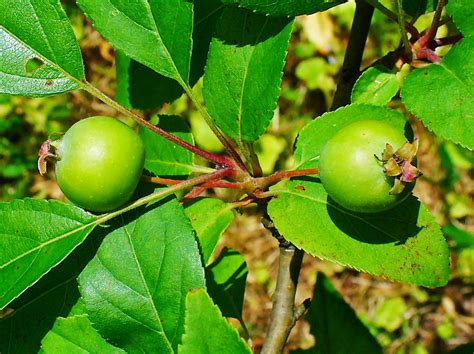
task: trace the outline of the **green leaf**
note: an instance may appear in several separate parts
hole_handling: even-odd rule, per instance
[[[171,102],[181,96],[184,91],[182,87],[175,81],[157,73],[146,66],[126,56],[121,50],[116,51],[117,86],[116,99],[122,104],[129,108],[149,109],[161,107],[165,103]],[[218,0],[194,0],[194,9],[193,48],[191,60],[190,85],[193,86],[203,74],[212,35],[214,31],[215,24],[221,13],[223,6]]]
[[[53,327],[43,339],[41,347],[44,353],[79,353],[99,353],[104,354],[121,353],[125,353],[124,351],[111,345],[102,338],[93,327],[86,314],[81,315],[77,315],[65,318],[59,317],[56,321]]]
[[[151,2],[146,0],[140,0],[129,2],[106,0],[98,2],[94,0],[78,0],[78,4],[84,12],[92,21],[96,29],[115,47],[121,50],[129,57],[151,68],[160,74],[182,83],[188,83],[192,44],[193,6],[188,0],[159,0]]]
[[[403,323],[407,307],[403,298],[398,296],[398,297],[391,298],[381,303],[380,304],[375,311],[373,324],[379,328],[383,328],[390,332],[393,332],[399,328]]]
[[[396,74],[383,67],[371,67],[362,74],[356,82],[352,91],[352,103],[363,103],[383,106],[389,102],[397,93],[399,89],[399,82]]]
[[[189,151],[171,142],[147,128],[140,127],[140,135],[145,145],[146,153],[145,164],[144,168],[158,176],[167,176],[188,175],[195,170],[193,163],[193,154]],[[177,116],[169,116],[161,115],[159,118],[158,126],[168,132],[192,144],[193,144],[193,139],[189,128],[183,120]]]
[[[79,208],[56,201],[45,201],[30,199],[26,199],[0,204],[0,264],[0,309],[4,307],[33,284],[52,268],[60,262],[82,242],[95,226],[95,217]]]
[[[189,293],[186,299],[186,321],[185,325],[186,331],[183,337],[183,342],[179,347],[179,354],[185,354],[189,353],[196,354],[220,353],[233,354],[252,353],[249,347],[240,337],[236,329],[231,326],[221,314],[218,307],[214,305],[212,301],[205,291],[201,289]]]
[[[447,5],[447,10],[449,15],[451,15],[456,26],[465,36],[474,36],[474,21],[472,20],[474,17],[474,8],[470,0],[456,0],[454,1],[449,1]]]
[[[116,100],[127,108],[135,108],[145,110],[161,107],[165,103],[173,101],[182,95],[183,91],[182,87],[174,80],[159,74],[148,67],[126,56],[121,50],[116,50],[116,69],[117,79]]]
[[[230,205],[216,198],[204,198],[193,201],[185,206],[185,212],[190,220],[193,227],[197,234],[204,262],[204,264],[207,264],[218,242],[220,237],[235,218]]]
[[[459,228],[453,224],[449,224],[443,227],[443,233],[449,238],[455,242],[455,248],[459,249],[468,248],[474,248],[474,235],[466,230]]]
[[[204,273],[193,231],[180,204],[174,199],[168,198],[143,209],[135,210],[113,224],[113,231],[108,234],[96,255],[79,277],[80,289],[91,321],[100,334],[114,344],[128,351],[171,353],[176,350],[184,329],[185,296],[189,290],[205,287]]]
[[[250,142],[257,140],[264,131],[272,119],[280,89],[283,67],[292,27],[292,21],[286,18],[272,18],[258,15],[246,10],[232,7],[224,10],[218,24],[215,36],[211,42],[204,80],[203,93],[206,105],[212,118],[217,126],[227,135],[239,142],[245,141]]]
[[[313,256],[328,260],[371,274],[392,280],[430,287],[446,285],[449,277],[449,251],[445,240],[434,218],[414,197],[410,197],[399,206],[381,213],[363,214],[345,210],[331,200],[320,183],[313,180],[304,181],[293,180],[286,189],[270,202],[268,212],[280,233],[289,241]]]
[[[6,308],[6,312],[14,311],[5,317],[0,316],[0,353],[37,353],[42,339],[52,327],[57,316],[67,316],[73,306],[79,298],[78,284],[76,278],[82,270],[94,255],[101,241],[99,235],[91,236],[60,264],[53,269]]]
[[[296,142],[295,157],[295,162],[299,165],[310,162],[315,163],[319,157],[320,151],[327,141],[338,131],[345,126],[360,120],[381,120],[388,123],[398,129],[403,130],[406,123],[405,117],[400,113],[394,110],[383,107],[379,107],[371,105],[353,104],[345,107],[342,107],[335,111],[327,113],[309,123],[301,130]]]
[[[231,249],[225,248],[221,253],[216,261],[206,268],[206,281],[208,292],[225,317],[231,317],[239,319],[243,324],[242,311],[246,282],[248,271],[245,259],[236,251]]]
[[[471,54],[474,49],[474,37],[466,37],[452,48],[439,64],[432,64],[427,67],[414,70],[404,81],[401,93],[402,99],[408,110],[422,120],[424,124],[438,136],[449,139],[470,149],[474,148],[474,58]]]
[[[299,353],[344,354],[350,353],[359,354],[382,354],[382,349],[370,332],[359,319],[353,309],[348,305],[323,273],[318,273],[318,275],[311,306],[308,313],[305,318],[309,323],[311,327],[310,332],[316,337],[316,346],[305,351],[299,351]]]
[[[224,0],[223,3],[234,3],[240,6],[259,13],[272,16],[286,16],[290,17],[324,11],[334,6],[344,3],[346,0]]]
[[[474,351],[474,342],[470,343],[469,343],[461,345],[450,351],[448,354],[472,354]]]
[[[79,87],[78,81],[84,79],[84,74],[81,53],[70,24],[58,0],[20,0],[12,2],[7,0],[0,0],[0,60],[0,93],[29,96],[41,96],[70,91]]]
[[[428,12],[434,11],[436,8],[437,0],[403,0],[403,4],[402,6],[405,12],[411,16],[415,18]]]

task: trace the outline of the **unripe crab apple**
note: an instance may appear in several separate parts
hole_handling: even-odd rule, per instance
[[[415,157],[417,148],[417,142],[411,143],[407,142],[403,130],[399,130],[384,121],[374,120],[361,120],[345,126],[329,139],[320,152],[319,167],[321,183],[332,200],[348,210],[365,213],[373,213],[391,209],[405,199],[410,193],[413,187],[413,181],[421,173],[411,164]]]
[[[40,152],[39,166],[40,172],[44,173],[46,168],[45,163],[46,157],[53,157],[56,161],[55,169],[58,185],[69,200],[78,206],[94,212],[105,212],[118,208],[127,202],[132,196],[139,181],[143,169],[145,153],[143,142],[136,132],[120,121],[111,117],[101,116],[94,116],[75,123],[60,139],[44,143]],[[52,146],[55,152],[49,151]]]

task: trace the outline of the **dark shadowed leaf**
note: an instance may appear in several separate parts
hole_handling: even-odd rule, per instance
[[[170,176],[187,175],[199,168],[193,164],[193,154],[189,151],[175,144],[146,128],[140,127],[140,135],[145,145],[146,153],[145,164],[144,168],[158,176]],[[177,116],[165,116],[159,116],[158,126],[164,130],[192,144],[193,144],[193,138],[189,128],[183,120]]]
[[[37,353],[42,339],[53,326],[57,316],[67,316],[79,297],[78,284],[76,278],[82,270],[94,255],[101,242],[101,238],[98,234],[94,233],[58,266],[54,268],[38,282],[7,307],[5,313],[13,311],[10,315],[0,319],[0,352],[5,354],[28,353]]]
[[[316,12],[324,11],[334,6],[344,3],[346,0],[224,0],[224,2],[230,4],[234,3],[240,6],[259,13],[272,16],[286,16],[291,17],[299,15],[315,13]]]
[[[5,203],[0,203],[0,251],[0,309],[5,306],[38,280],[53,267],[59,263],[79,245],[94,228],[96,217],[74,206],[55,201],[46,201],[30,199],[26,199]]]
[[[206,281],[208,292],[225,317],[231,317],[239,319],[243,324],[242,313],[242,309],[245,290],[246,280],[248,273],[247,265],[244,258],[235,250],[225,248],[214,262],[206,268]]]
[[[316,342],[316,346],[304,351],[297,351],[292,353],[343,354],[382,354],[382,349],[375,338],[371,335],[369,331],[359,319],[354,311],[345,301],[325,276],[319,272],[317,279],[312,302],[308,313],[305,317],[311,327],[310,332],[315,336]]]

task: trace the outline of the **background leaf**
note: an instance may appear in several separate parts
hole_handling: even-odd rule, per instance
[[[231,317],[239,319],[243,325],[242,311],[246,282],[248,271],[245,259],[236,251],[231,249],[225,248],[214,262],[206,268],[206,282],[209,294],[222,313],[226,317]]]
[[[76,278],[93,256],[101,242],[101,238],[97,233],[90,237],[60,264],[54,268],[38,282],[7,307],[7,308],[15,311],[6,317],[0,319],[0,350],[3,354],[32,353],[38,353],[42,339],[52,327],[57,316],[67,316],[73,306],[79,298],[78,284]]]
[[[474,37],[466,37],[452,48],[439,64],[432,64],[427,67],[414,70],[404,81],[401,93],[402,99],[408,110],[422,120],[425,126],[439,136],[453,141],[469,148],[474,148],[474,58],[471,54],[474,49]]]
[[[40,96],[70,91],[79,87],[78,81],[84,79],[84,74],[81,53],[70,24],[61,6],[59,1],[39,0],[20,0],[12,2],[7,0],[0,0],[0,52],[2,56],[0,63],[0,92],[17,95],[32,96]]]
[[[225,3],[234,3],[240,6],[257,12],[258,13],[274,16],[286,16],[291,17],[299,15],[315,13],[315,12],[324,11],[332,7],[345,2],[345,0],[224,0]]]
[[[247,345],[240,337],[236,329],[231,326],[221,314],[217,306],[214,305],[209,297],[204,290],[198,290],[189,293],[186,299],[186,332],[183,338],[183,342],[179,347],[179,353],[183,354],[190,353],[194,354],[223,353],[233,354],[252,353],[250,349]],[[210,329],[203,335],[203,328]]]
[[[145,164],[144,168],[158,176],[169,176],[188,175],[195,170],[193,163],[193,154],[189,151],[171,142],[147,128],[140,127],[140,135],[145,145],[146,153]],[[178,137],[192,144],[193,144],[193,139],[189,128],[183,120],[177,116],[167,116],[161,115],[159,118],[158,126]]]
[[[413,17],[417,17],[427,12],[431,12],[435,10],[437,4],[437,0],[403,0],[402,6],[405,12],[411,16]]]
[[[363,73],[356,82],[353,88],[351,97],[352,103],[361,103],[377,105],[384,105],[391,101],[391,100],[397,93],[399,89],[399,82],[396,74],[383,67],[371,67],[363,72]]]
[[[184,329],[185,296],[189,290],[205,287],[203,270],[193,231],[180,205],[175,199],[168,198],[143,209],[135,210],[113,224],[113,229],[104,240],[96,255],[79,277],[80,286],[89,317],[97,330],[112,343],[129,351],[136,351],[170,353],[176,350]]]
[[[397,207],[381,213],[369,214],[357,213],[345,210],[330,199],[321,184],[314,181],[292,181],[286,190],[282,191],[277,198],[273,198],[269,205],[268,212],[280,233],[288,240],[311,255],[392,280],[430,287],[442,286],[449,280],[449,251],[445,240],[432,215],[412,196]]]
[[[234,214],[228,204],[216,198],[202,198],[191,202],[185,206],[185,212],[198,236],[199,242],[204,264],[208,264],[210,258],[222,234],[232,222],[234,218]]]
[[[0,280],[0,309],[6,305],[33,284],[52,268],[60,262],[78,246],[94,228],[95,217],[79,208],[56,201],[48,201],[29,199],[25,199],[6,203],[0,203],[0,250]]]
[[[174,80],[159,74],[150,68],[126,56],[124,52],[120,50],[116,50],[116,55],[115,60],[116,64],[117,86],[115,97],[118,102],[128,108],[135,108],[145,110],[161,107],[164,103],[173,101],[181,96],[183,92],[182,87]]]
[[[151,2],[144,0],[140,0],[132,2],[127,2],[108,0],[99,2],[92,0],[78,0],[78,4],[84,12],[92,21],[96,29],[115,47],[121,50],[129,57],[151,68],[162,75],[181,82],[188,82],[192,43],[193,5],[187,0],[159,0]]]
[[[286,18],[272,18],[255,14],[247,10],[236,8],[226,8],[223,12],[218,24],[216,34],[211,43],[204,79],[203,94],[207,108],[216,125],[226,134],[239,142],[245,141],[250,142],[255,141],[265,130],[273,116],[281,84],[282,72],[292,27],[292,22]]]
[[[310,308],[305,318],[309,323],[311,327],[310,332],[316,337],[316,346],[307,350],[294,352],[295,353],[344,354],[350,353],[355,354],[382,354],[382,349],[370,332],[358,318],[355,312],[345,301],[325,276],[319,272],[314,291],[313,300]]]

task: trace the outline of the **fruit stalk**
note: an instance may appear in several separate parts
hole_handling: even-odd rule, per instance
[[[127,109],[103,93],[88,82],[81,82],[81,87],[88,92],[121,113],[131,118],[141,125],[160,135],[170,141],[214,163],[219,167],[225,167],[234,168],[235,166],[234,162],[226,158],[203,150],[177,137],[150,123],[134,112]]]

